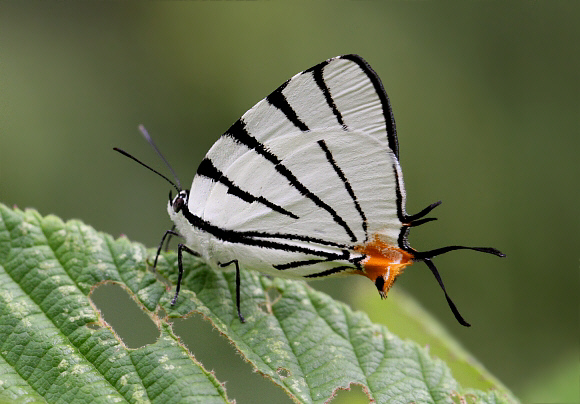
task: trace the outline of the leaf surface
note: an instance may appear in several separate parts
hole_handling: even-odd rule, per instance
[[[165,293],[165,286],[145,270],[144,258],[146,253],[144,247],[122,238],[115,240],[75,220],[65,223],[53,216],[42,217],[35,211],[11,210],[0,204],[0,401],[77,402],[149,402],[170,403],[186,399],[190,402],[209,403],[229,402],[222,385],[193,358],[172,332],[168,324],[158,321],[161,334],[156,343],[137,349],[128,349],[102,319],[88,297],[94,286],[106,281],[121,283],[136,295],[143,306],[152,316],[160,297]]]
[[[347,389],[353,384],[359,384],[371,399],[379,403],[438,403],[469,402],[500,403],[517,402],[504,390],[479,391],[461,388],[444,362],[431,356],[426,348],[390,333],[385,326],[372,323],[366,314],[358,312],[299,281],[266,278],[253,271],[242,271],[242,309],[247,321],[240,324],[235,307],[235,275],[233,271],[214,271],[195,258],[185,255],[185,274],[181,293],[176,306],[169,305],[173,292],[158,277],[147,269],[147,258],[152,259],[154,252],[123,237],[116,240],[74,219],[65,223],[53,216],[43,217],[33,210],[11,210],[0,204],[0,398],[50,402],[61,401],[135,401],[169,402],[183,400],[206,403],[228,402],[224,387],[192,357],[171,330],[169,318],[186,317],[198,311],[227,337],[254,368],[285,390],[294,401],[301,403],[327,403],[339,389]],[[159,327],[161,334],[156,343],[137,349],[128,349],[104,321],[89,299],[91,289],[105,282],[114,282],[124,287]],[[174,284],[177,277],[176,253],[164,253],[157,270]]]

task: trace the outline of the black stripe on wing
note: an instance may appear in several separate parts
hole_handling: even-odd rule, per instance
[[[287,118],[291,122],[299,129],[304,132],[309,130],[308,126],[300,120],[298,116],[289,103],[285,96],[282,92],[287,85],[289,81],[288,80],[269,95],[265,99],[273,106],[280,110]]]
[[[401,223],[407,223],[407,216],[403,204],[403,195],[400,184],[400,180],[397,168],[393,163],[392,168],[394,173],[396,185],[396,196],[397,214],[398,218]]]
[[[292,269],[305,266],[313,265],[324,262],[329,262],[329,259],[322,259],[318,260],[308,260],[294,261],[283,264],[273,265],[274,268],[278,270],[283,270]],[[347,250],[342,253],[346,255],[346,259],[348,259],[349,255]]]
[[[338,122],[345,130],[348,129],[344,123],[342,115],[338,109],[330,93],[330,91],[323,77],[323,70],[325,66],[330,62],[326,61],[304,71],[304,73],[311,72],[313,76],[315,82],[323,94],[328,105],[331,109]]]
[[[362,222],[362,226],[365,236],[365,242],[368,241],[368,233],[367,229],[368,225],[366,216],[362,209],[354,192],[349,182],[341,168],[338,165],[334,159],[332,154],[324,140],[320,140],[317,142],[321,148],[324,152],[328,161],[332,166],[334,170],[339,177],[343,183],[357,210],[361,218]]]
[[[344,251],[334,252],[327,249],[318,249],[313,246],[309,247],[305,245],[288,244],[276,241],[264,240],[264,238],[276,238],[290,240],[303,240],[328,246],[328,242],[298,235],[272,234],[257,232],[244,232],[220,228],[192,213],[186,208],[180,210],[191,225],[212,235],[216,238],[225,242],[255,246],[262,248],[301,253],[327,258],[329,261],[334,260],[345,260]]]
[[[296,178],[296,176],[282,163],[280,159],[269,150],[260,142],[248,133],[245,127],[245,123],[240,119],[232,125],[224,135],[229,136],[237,142],[256,152],[274,165],[275,170],[287,179],[290,184],[304,196],[308,198],[318,206],[328,212],[336,223],[343,227],[350,238],[352,242],[357,242],[356,236],[342,217],[340,217],[334,209],[323,201]]]
[[[310,278],[323,277],[338,273],[347,270],[351,269],[351,270],[356,268],[353,268],[353,267],[345,265],[346,266],[340,266],[328,269],[329,270],[321,271],[321,272],[307,275],[303,276],[306,278]]]
[[[409,217],[406,213],[403,204],[403,191],[401,190],[399,174],[398,175],[397,167],[393,164],[392,168],[395,175],[396,189],[396,196],[397,214],[399,221],[403,224],[400,231],[399,235],[398,240],[399,247],[403,250],[408,252],[414,255],[415,254],[414,250],[410,246],[408,240],[409,231],[410,231]]]
[[[216,182],[219,182],[228,187],[228,193],[235,196],[248,203],[258,202],[277,212],[291,217],[298,220],[298,216],[277,205],[261,196],[255,196],[246,191],[243,190],[235,184],[219,170],[215,167],[209,158],[204,158],[200,164],[197,171],[197,175],[204,176]]]
[[[351,269],[362,270],[361,263],[366,257],[364,254],[359,256],[352,256],[349,251],[343,250],[343,259],[328,259],[330,258],[322,259],[314,259],[295,261],[288,262],[288,263],[273,265],[274,269],[281,270],[294,269],[307,266],[315,265],[321,263],[335,261],[348,261],[355,265],[355,267],[347,266]],[[322,275],[309,275],[310,277],[319,276],[324,276]]]
[[[389,146],[397,158],[399,159],[398,141],[396,133],[396,127],[394,117],[388,96],[384,88],[380,79],[377,74],[362,57],[354,54],[350,54],[346,55],[343,55],[337,58],[349,60],[357,64],[367,76],[373,85],[378,96],[381,102]]]
[[[304,241],[308,243],[319,244],[324,246],[328,246],[340,248],[352,249],[354,247],[351,245],[347,245],[313,237],[295,234],[285,233],[268,233],[256,231],[244,231],[239,233],[245,237],[260,238],[269,238],[285,240],[293,240]]]

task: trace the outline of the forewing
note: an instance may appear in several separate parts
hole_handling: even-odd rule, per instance
[[[246,232],[262,232],[287,234],[320,239],[343,245],[362,244],[368,240],[370,234],[387,234],[395,244],[400,227],[397,211],[397,184],[394,170],[398,163],[392,152],[385,152],[373,137],[365,133],[339,130],[313,131],[308,138],[291,136],[282,137],[268,144],[273,151],[290,147],[294,151],[274,166],[258,154],[249,152],[241,156],[222,175],[231,183],[242,184],[246,193],[260,197],[250,200],[234,196],[231,189],[222,182],[215,184],[208,198],[204,213],[205,218],[226,228]],[[300,183],[309,198],[295,186]],[[286,173],[292,173],[293,182],[288,180]]]
[[[189,207],[191,212],[217,227],[239,232],[250,232],[252,237],[286,235],[325,241],[346,246],[365,242],[371,233],[379,233],[395,242],[400,228],[399,213],[404,211],[404,188],[398,165],[395,128],[388,99],[377,76],[359,56],[347,55],[326,61],[294,76],[241,117],[213,146],[200,166],[192,186]]]

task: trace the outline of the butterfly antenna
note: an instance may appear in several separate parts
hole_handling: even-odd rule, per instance
[[[159,172],[136,158],[123,150],[116,147],[112,149],[135,161],[141,165],[155,173],[166,180],[168,182],[178,191],[176,192],[180,192],[181,190],[175,183]]]
[[[178,177],[172,167],[157,147],[146,129],[143,125],[139,125],[139,129],[142,134],[148,142],[151,145],[158,155],[163,161],[167,167],[168,167],[175,179],[179,189],[180,190],[182,189],[180,181]]]

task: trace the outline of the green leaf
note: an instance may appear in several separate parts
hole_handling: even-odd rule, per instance
[[[54,216],[42,217],[35,211],[11,210],[0,204],[0,342],[0,402],[43,402],[176,402],[186,398],[191,402],[208,403],[228,403],[224,387],[193,358],[164,321],[159,321],[154,313],[159,299],[165,292],[165,287],[144,269],[145,248],[124,238],[115,240],[77,221],[63,222]],[[128,349],[102,319],[88,297],[93,287],[105,281],[121,283],[137,296],[144,309],[160,324],[161,335],[155,343],[138,349]]]
[[[235,307],[235,274],[231,271],[213,271],[200,261],[185,254],[185,275],[178,303],[172,307],[169,302],[174,292],[146,268],[146,258],[155,252],[123,238],[115,240],[77,221],[63,222],[52,216],[44,218],[34,211],[13,211],[0,205],[0,256],[2,291],[0,295],[0,339],[2,343],[0,359],[0,397],[21,398],[28,395],[35,400],[60,401],[118,398],[129,401],[174,401],[191,396],[201,402],[227,401],[225,391],[219,382],[188,354],[171,330],[166,317],[160,318],[162,312],[173,318],[187,316],[196,311],[206,317],[258,371],[285,390],[294,401],[301,403],[321,403],[329,401],[338,390],[357,383],[377,403],[399,403],[418,402],[435,403],[470,402],[501,403],[516,402],[505,389],[481,391],[462,388],[443,361],[431,357],[427,349],[414,342],[400,339],[381,325],[373,324],[365,313],[357,312],[300,282],[268,278],[251,271],[242,271],[242,309],[247,321],[240,324]],[[104,282],[116,282],[124,287],[160,327],[162,335],[155,344],[133,350],[127,349],[100,317],[87,297],[95,286]],[[175,284],[177,276],[176,253],[163,254],[158,266],[159,272]]]
[[[484,366],[466,351],[433,317],[410,296],[400,289],[390,290],[389,297],[390,301],[388,305],[381,305],[380,310],[377,310],[377,300],[367,294],[355,293],[357,306],[368,312],[372,321],[381,323],[386,325],[390,331],[402,338],[409,338],[423,346],[429,346],[431,354],[443,359],[452,371],[457,381],[463,385],[484,390],[496,389],[508,397],[511,393],[505,386],[486,370]]]
[[[264,277],[252,271],[242,271],[242,311],[247,321],[243,324],[238,321],[234,302],[235,273],[211,270],[194,258],[186,258],[187,271],[183,281],[186,290],[175,307],[165,306],[171,317],[181,317],[195,310],[201,313],[234,344],[246,360],[254,365],[256,370],[284,389],[298,403],[324,403],[334,396],[338,389],[348,389],[351,384],[360,384],[369,397],[380,403],[404,403],[413,402],[442,403],[461,402],[464,398],[468,402],[501,403],[517,402],[507,393],[495,391],[485,392],[469,389],[462,389],[454,379],[445,363],[429,356],[428,350],[411,341],[404,341],[391,333],[383,326],[371,323],[366,314],[353,311],[345,305],[310,287],[304,282]],[[172,280],[176,280],[176,254],[168,254],[161,260],[159,269]]]

